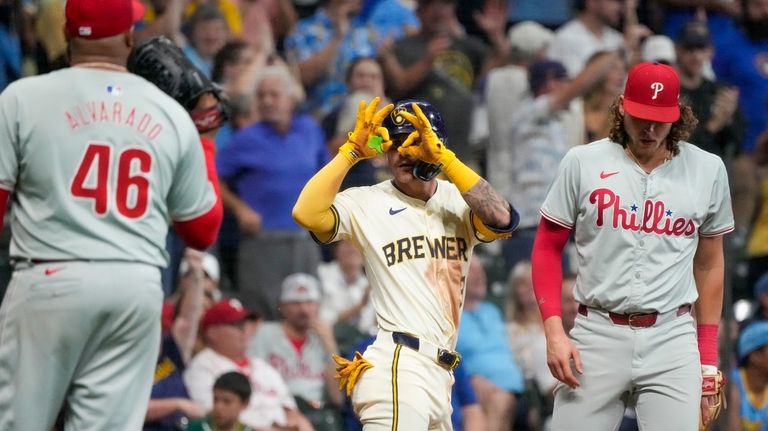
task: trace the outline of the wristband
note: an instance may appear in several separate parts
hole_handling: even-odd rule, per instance
[[[702,365],[706,365],[717,366],[718,360],[718,334],[719,324],[697,324],[697,333],[698,347],[700,355],[700,361]]]
[[[343,145],[339,147],[339,154],[343,155],[353,166],[359,159],[359,154],[353,142],[347,141]]]
[[[461,193],[464,193],[471,189],[481,178],[479,175],[453,155],[453,153],[449,153],[454,157],[450,161],[442,166],[442,170],[449,179],[454,183]]]

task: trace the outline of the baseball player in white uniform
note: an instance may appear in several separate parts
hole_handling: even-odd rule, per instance
[[[206,156],[191,117],[179,104],[144,79],[125,71],[124,64],[133,44],[133,24],[143,15],[143,6],[130,0],[68,0],[65,7],[67,37],[72,67],[10,84],[0,97],[0,219],[9,198],[13,200],[11,256],[16,267],[0,310],[0,430],[49,431],[61,410],[65,417],[65,430],[141,429],[144,420],[159,346],[162,296],[159,268],[167,265],[164,245],[169,219],[189,245],[204,249],[214,241],[223,211],[210,177],[216,178],[215,170],[206,172]]]
[[[723,236],[734,228],[726,170],[720,158],[684,141],[696,121],[689,106],[679,102],[679,79],[673,68],[657,63],[641,63],[631,69],[623,96],[618,99],[612,111],[613,125],[609,138],[571,149],[563,159],[541,211],[543,219],[537,233],[532,259],[534,287],[546,329],[548,365],[557,380],[552,430],[611,430],[619,427],[626,404],[635,405],[640,430],[698,430],[701,415],[706,423],[715,400],[702,396],[702,385],[717,374],[717,331],[721,313],[724,275]],[[571,232],[574,236],[578,258],[575,298],[581,304],[570,338],[564,332],[560,316],[561,254]]]
[[[350,240],[364,252],[367,275],[371,285],[371,300],[376,311],[380,329],[373,345],[351,362],[338,358],[341,383],[352,396],[353,407],[366,430],[450,430],[452,370],[461,359],[454,350],[463,302],[465,281],[473,248],[479,242],[509,236],[519,220],[517,213],[487,182],[460,161],[444,144],[445,126],[438,112],[426,102],[407,101],[375,111],[379,101],[377,97],[367,106],[361,101],[355,128],[337,156],[307,183],[294,208],[294,218],[320,241]],[[356,161],[378,155],[385,151],[393,179],[368,187],[353,188],[337,193],[345,175]],[[453,183],[435,179],[440,169]]]

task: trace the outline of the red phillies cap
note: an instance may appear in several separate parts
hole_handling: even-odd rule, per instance
[[[680,90],[679,78],[675,70],[667,65],[651,62],[644,62],[634,66],[629,72],[625,88],[623,105],[625,112],[634,117],[647,120],[665,123],[672,123],[678,120],[680,116],[680,112],[678,103]]]
[[[244,320],[250,314],[241,304],[237,299],[227,299],[218,302],[206,311],[201,321],[201,328],[205,329],[211,326],[227,324],[234,324]]]
[[[78,37],[88,39],[99,39],[114,36],[126,32],[138,21],[144,16],[145,8],[139,0],[67,0],[65,8],[66,23],[65,27],[67,34],[71,37]]]

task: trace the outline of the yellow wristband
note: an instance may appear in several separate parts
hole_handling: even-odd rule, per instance
[[[441,168],[442,170],[449,179],[454,183],[461,193],[464,193],[471,189],[481,178],[477,173],[463,163],[457,158],[455,157]]]
[[[355,146],[352,142],[347,141],[343,145],[339,147],[339,153],[347,159],[353,165],[359,160],[360,156]]]

